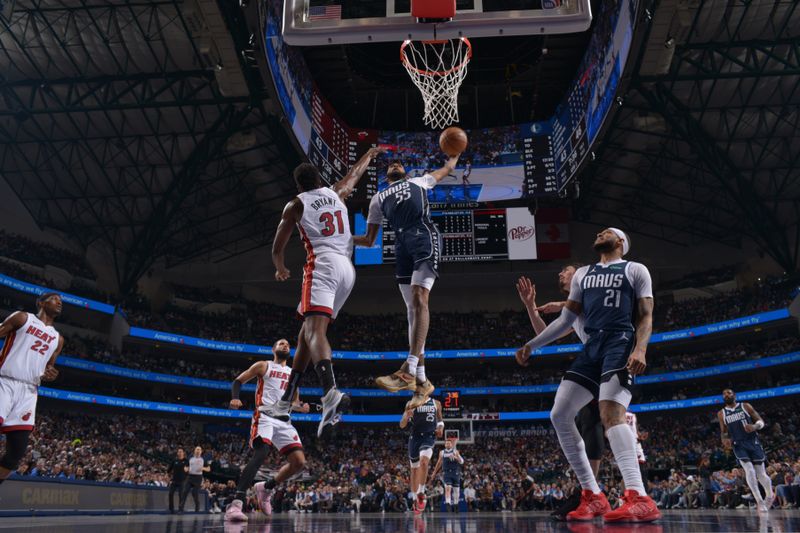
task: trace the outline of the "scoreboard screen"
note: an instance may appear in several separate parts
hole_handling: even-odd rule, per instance
[[[443,415],[444,418],[460,418],[462,413],[461,414],[460,392],[457,390],[443,390],[441,400]]]
[[[460,262],[506,260],[530,260],[537,259],[536,227],[534,218],[526,208],[488,208],[486,209],[471,209],[431,211],[432,219],[442,236],[441,262]],[[395,234],[385,219],[374,247],[355,247],[355,265],[391,263],[395,262]],[[366,230],[366,222],[362,214],[355,214],[355,234],[363,234]]]

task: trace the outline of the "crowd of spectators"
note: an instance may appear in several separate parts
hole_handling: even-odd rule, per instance
[[[91,279],[96,278],[95,274],[84,258],[80,254],[39,241],[35,241],[26,237],[0,229],[0,250],[2,250],[2,256],[13,259],[22,260],[29,264],[42,267],[46,265],[51,265],[65,270],[73,275]]]
[[[222,509],[234,494],[236,477],[249,456],[245,426],[209,425],[202,430],[198,424],[115,414],[87,416],[40,409],[28,453],[17,475],[165,486],[169,483],[168,467],[178,447],[191,451],[196,444],[202,446],[206,462],[212,467],[203,484],[211,495],[212,507]],[[311,425],[299,424],[308,460],[304,475],[283,485],[274,495],[273,505],[276,511],[340,512],[359,511],[404,511],[409,508],[406,432],[396,427],[349,425],[324,443],[313,438]],[[474,444],[460,446],[466,460],[463,476],[464,493],[470,510],[552,509],[576,487],[551,426],[527,424],[492,426],[478,424]],[[640,414],[640,429],[648,435],[643,444],[648,460],[650,493],[662,507],[735,507],[749,502],[748,490],[733,456],[721,446],[714,407],[701,412]],[[795,400],[755,403],[768,425],[761,436],[768,453],[768,465],[780,506],[798,506],[800,470],[798,430],[800,426],[800,402]],[[601,483],[613,503],[623,491],[608,451],[601,470]],[[443,493],[439,481],[433,481],[428,488],[431,504],[436,506]],[[284,459],[273,449],[263,470],[275,471]]]

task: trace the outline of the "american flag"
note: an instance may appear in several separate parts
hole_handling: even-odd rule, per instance
[[[323,6],[310,6],[308,13],[308,20],[341,19],[341,5],[327,5]]]

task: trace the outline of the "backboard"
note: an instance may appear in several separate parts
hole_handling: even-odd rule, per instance
[[[589,28],[592,16],[589,0],[457,0],[456,16],[452,21],[434,24],[419,23],[411,14],[411,0],[284,0],[283,38],[289,45],[308,46],[413,40],[424,40],[546,34],[582,32]]]

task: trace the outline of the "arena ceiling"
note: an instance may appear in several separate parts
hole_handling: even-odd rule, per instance
[[[2,174],[42,228],[58,230],[85,248],[98,241],[108,247],[123,293],[159,258],[169,265],[192,261],[219,261],[269,244],[284,202],[294,191],[288,170],[299,158],[276,117],[257,59],[261,53],[237,2],[204,0],[17,0],[8,18],[6,2],[0,21],[0,167]],[[576,217],[602,225],[613,224],[676,243],[720,241],[737,247],[747,235],[788,270],[797,269],[800,208],[800,17],[794,0],[645,0],[653,21],[634,56],[637,62],[619,108],[595,152],[596,158],[580,178],[580,196],[573,201]],[[554,63],[549,75],[559,76]],[[526,68],[523,76],[537,76]]]
[[[579,197],[574,203],[576,217],[603,225],[621,225],[641,234],[679,243],[720,242],[739,247],[748,236],[789,273],[798,270],[800,203],[800,3],[793,0],[654,0],[648,7],[652,19],[628,86],[610,126],[595,151],[596,159],[579,179]]]
[[[270,239],[285,200],[294,189],[287,167],[299,159],[275,116],[269,113],[269,97],[256,64],[256,40],[251,38],[238,3],[207,0],[17,0],[9,17],[0,15],[0,172],[42,228],[59,230],[84,247],[98,240],[107,245],[123,292],[130,289],[156,258],[166,258],[168,264],[200,259],[220,260],[263,245]]]

